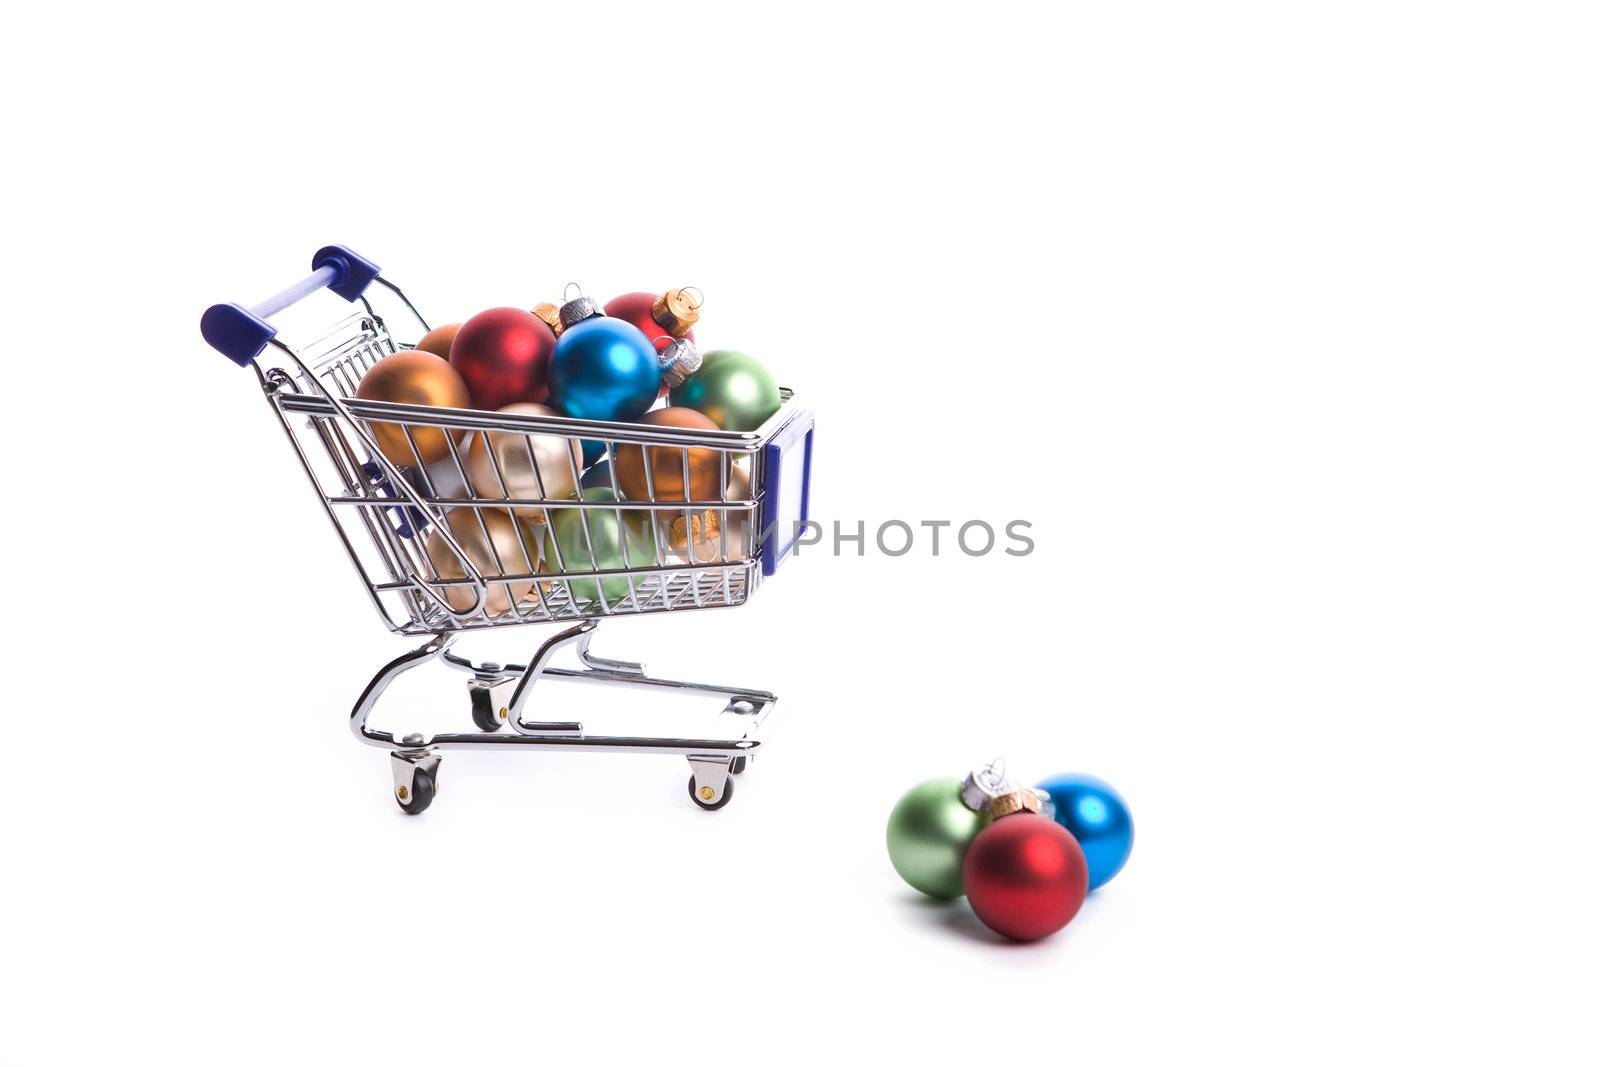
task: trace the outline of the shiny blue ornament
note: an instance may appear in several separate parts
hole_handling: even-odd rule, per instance
[[[582,451],[582,463],[586,469],[593,466],[605,456],[605,444],[601,440],[583,439],[580,443]]]
[[[1086,774],[1063,774],[1045,780],[1037,787],[1049,793],[1054,806],[1054,819],[1077,839],[1087,860],[1089,875],[1088,889],[1092,890],[1108,882],[1121,870],[1131,851],[1134,833],[1132,819],[1125,802],[1111,786],[1102,780]]]
[[[654,404],[660,389],[660,363],[656,351],[644,333],[626,321],[604,316],[593,316],[564,329],[552,353],[549,371],[549,403],[563,414],[575,418],[615,421],[634,421]]]

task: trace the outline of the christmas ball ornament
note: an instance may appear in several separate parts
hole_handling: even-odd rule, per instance
[[[616,449],[616,471],[624,496],[635,501],[707,501],[721,499],[721,453],[711,449],[625,444]],[[647,412],[637,420],[641,425],[715,432],[717,426],[709,418],[691,409],[670,407]]]
[[[472,434],[466,458],[467,478],[479,498],[559,501],[569,499],[575,494],[581,470],[581,452],[577,440],[550,434],[493,431]],[[543,404],[519,403],[500,408],[500,414],[558,418],[558,413]],[[536,507],[515,508],[517,519],[532,525],[545,523],[545,509]]]
[[[468,387],[451,364],[430,353],[408,350],[386,356],[371,367],[361,379],[356,392],[356,399],[438,407],[466,408],[471,406]],[[445,431],[429,427],[412,427],[410,440],[401,424],[375,421],[370,426],[381,453],[396,466],[416,466],[429,464],[448,455],[449,447]]]
[[[510,404],[521,402],[542,403],[547,399],[549,363],[556,340],[550,328],[531,313],[518,308],[500,307],[481,312],[461,325],[451,345],[449,359],[466,383],[474,406],[482,410],[499,410]]]
[[[642,292],[624,294],[607,302],[603,309],[606,315],[628,322],[640,329],[659,350],[662,342],[681,338],[693,343],[693,325],[699,318],[699,291],[679,288],[659,295]],[[664,379],[658,390],[658,396],[665,396],[672,384]]]
[[[555,511],[550,526],[555,550],[546,549],[547,569],[569,574],[656,565],[656,547],[650,525],[641,513],[615,509],[596,508],[590,509],[562,508]],[[568,579],[571,595],[581,601],[598,601],[602,592],[607,604],[615,605],[630,594],[630,581],[624,575],[600,579]],[[581,499],[598,503],[618,500],[613,490],[603,487],[582,489]]]
[[[497,580],[514,575],[531,575],[537,571],[540,557],[536,536],[523,533],[504,508],[450,508],[444,519],[452,535],[487,584],[482,606],[491,617],[506,612],[529,596],[533,589],[533,579],[519,581]],[[458,556],[435,527],[426,538],[426,548],[437,578],[446,580],[467,578],[467,572]],[[436,591],[455,610],[464,611],[472,607],[476,592],[471,585],[436,586]]]
[[[551,405],[570,417],[611,421],[631,421],[643,415],[657,398],[661,376],[658,357],[653,346],[639,329],[623,321],[596,314],[580,317],[579,301],[572,301],[562,307],[562,321],[567,324],[555,346],[549,368],[549,397]]]
[[[934,778],[917,785],[902,797],[891,812],[887,828],[887,843],[890,859],[897,873],[911,886],[924,894],[941,899],[955,899],[963,894],[963,857],[982,827],[980,815],[962,801],[962,780],[955,778]]]
[[[448,359],[452,342],[461,326],[460,322],[435,327],[426,334],[416,343],[415,350],[429,352],[442,358]]]
[[[1061,774],[1039,783],[1039,788],[1049,794],[1054,808],[1053,818],[1076,839],[1084,854],[1088,867],[1088,889],[1092,891],[1112,879],[1126,863],[1133,844],[1134,826],[1127,805],[1116,791],[1103,780],[1087,774]]]
[[[1078,913],[1088,889],[1088,864],[1077,841],[1059,824],[1038,814],[1038,800],[1031,791],[1016,791],[991,800],[984,810],[990,821],[971,841],[962,864],[962,885],[973,910],[984,924],[1006,937],[1019,941],[1035,941],[1060,930]]]
[[[771,374],[757,360],[743,353],[727,350],[705,352],[699,371],[670,392],[670,404],[675,407],[686,407],[705,413],[721,430],[754,431],[779,408],[781,401],[777,385]]]
[[[692,327],[699,317],[698,302],[692,290],[674,289],[662,294],[639,292],[623,294],[605,303],[603,310],[605,315],[628,322],[638,328],[653,342],[662,337],[694,339]]]

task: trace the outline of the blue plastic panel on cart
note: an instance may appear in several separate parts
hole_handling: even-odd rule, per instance
[[[771,576],[794,550],[804,524],[809,518],[809,497],[814,418],[809,411],[800,414],[782,429],[765,448],[766,483],[761,517],[763,574]]]

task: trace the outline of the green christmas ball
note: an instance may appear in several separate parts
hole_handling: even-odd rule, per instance
[[[670,405],[698,410],[724,430],[741,431],[755,430],[781,406],[777,382],[762,364],[749,355],[731,350],[717,350],[705,353],[699,370],[670,393]]]
[[[902,878],[915,889],[934,898],[954,899],[963,895],[962,867],[967,847],[983,826],[981,816],[961,802],[962,782],[956,778],[936,778],[919,784],[904,795],[891,812],[887,829],[887,843],[891,862]]]
[[[554,510],[550,525],[560,556],[559,569],[566,573],[624,569],[630,567],[652,567],[656,565],[656,547],[651,525],[645,512],[623,511],[600,509],[559,508]],[[581,600],[596,601],[603,590],[607,603],[614,605],[630,593],[630,579],[619,576],[600,579],[569,579],[571,595]],[[619,499],[610,488],[597,486],[582,490],[582,500],[602,502]],[[549,570],[558,569],[557,560],[546,544],[545,558]]]

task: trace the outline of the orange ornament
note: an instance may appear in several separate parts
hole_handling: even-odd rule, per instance
[[[450,364],[430,352],[402,351],[381,359],[363,377],[356,391],[356,399],[449,408],[470,408],[470,401],[465,382]],[[410,441],[400,422],[371,422],[371,430],[383,455],[398,466],[426,465],[449,455],[449,446],[445,431],[432,427],[412,426]]]
[[[644,446],[629,444],[617,447],[615,459],[618,482],[626,499],[634,500],[679,501],[691,500],[706,501],[721,499],[721,453],[711,449],[662,446]],[[690,408],[669,407],[648,412],[636,421],[643,425],[684,428],[701,431],[715,431],[719,427],[706,416]],[[686,450],[689,476],[689,495],[685,495],[684,469]],[[650,476],[648,485],[645,472],[645,450],[650,453]]]
[[[462,323],[453,323],[436,327],[429,331],[415,346],[416,350],[428,352],[448,360],[451,345]]]

